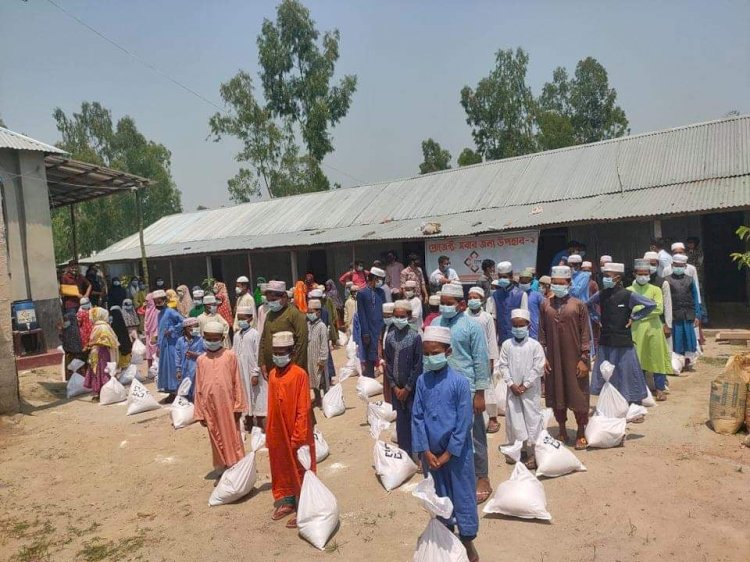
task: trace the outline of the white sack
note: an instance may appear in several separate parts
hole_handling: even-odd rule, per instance
[[[151,366],[148,370],[148,378],[152,380],[156,379],[158,377],[158,373],[159,369],[158,362],[157,360],[154,360]]]
[[[627,401],[622,395],[609,381],[614,371],[615,366],[607,361],[603,361],[600,367],[601,374],[605,381],[600,393],[597,403],[596,410],[602,416],[613,418],[625,418],[629,406]]]
[[[516,441],[513,446],[501,447],[502,453],[511,457],[516,463],[510,479],[500,484],[493,496],[485,506],[482,511],[487,514],[496,513],[526,519],[551,520],[551,516],[547,510],[546,497],[542,483],[533,475],[523,463],[519,462],[523,441]]]
[[[685,356],[672,352],[671,361],[673,373],[675,375],[680,375],[685,366],[686,361]]]
[[[647,386],[647,396],[646,398],[642,400],[642,405],[648,408],[654,407],[658,405],[657,404],[652,394],[650,389]]]
[[[316,456],[316,463],[319,463],[326,459],[329,455],[329,446],[325,440],[322,433],[319,429],[314,429],[313,434],[315,444]]]
[[[591,417],[585,430],[585,436],[589,446],[597,448],[609,448],[617,446],[621,444],[625,435],[626,423],[626,418],[612,418],[597,414]]]
[[[107,364],[107,371],[110,375],[109,381],[102,386],[100,392],[100,405],[108,405],[124,401],[128,398],[128,393],[124,386],[115,376],[116,370],[116,363],[112,362]]]
[[[371,412],[378,417],[389,422],[395,422],[397,415],[391,404],[384,401],[376,401],[367,403],[368,413]]]
[[[90,393],[91,390],[83,387],[85,378],[80,374],[78,372],[74,372],[71,377],[68,381],[66,387],[66,394],[67,398],[71,398],[83,394]]]
[[[550,408],[546,408],[543,414],[544,419],[543,428],[538,437],[535,444],[535,456],[537,465],[536,476],[557,477],[577,471],[586,471],[586,468],[575,455],[572,451],[565,447],[563,443],[553,438],[546,429],[553,412]]]
[[[383,393],[383,385],[374,378],[366,377],[361,374],[358,378],[356,388],[357,394],[362,398],[368,398]]]
[[[406,452],[399,448],[379,440],[375,442],[373,452],[375,472],[380,478],[382,484],[387,491],[389,491],[396,488],[408,480],[417,472],[418,468]]]
[[[311,458],[309,446],[305,445],[298,449],[297,454],[298,460],[305,470],[296,517],[299,535],[318,549],[323,550],[326,544],[337,528],[339,523],[339,510],[335,496],[330,491],[311,470]]]
[[[338,376],[338,383],[331,388],[322,398],[322,407],[323,413],[326,418],[329,418],[344,414],[346,410],[344,400],[342,383],[353,373],[340,369]]]
[[[371,409],[368,403],[367,410],[367,420],[369,427],[371,437],[376,440],[379,439],[380,433],[386,430],[390,426],[390,422],[379,415],[379,412],[375,409]]]
[[[497,417],[498,413],[498,401],[495,392],[495,386],[491,379],[488,387],[485,391],[485,411],[489,416],[493,417]]]
[[[138,365],[144,361],[146,353],[146,346],[140,339],[136,339],[132,344],[131,357],[131,364]]]
[[[348,341],[348,337],[346,333],[342,331],[338,331],[338,345],[343,347],[347,345]]]
[[[161,408],[156,400],[146,387],[137,380],[134,380],[130,386],[130,389],[127,400],[127,416]]]
[[[77,359],[74,359],[68,364],[67,369],[72,372],[79,372],[80,369],[85,366],[85,362],[81,360],[76,358]]]
[[[357,346],[354,338],[351,338],[346,345],[346,356],[348,360],[357,360]]]
[[[648,412],[645,406],[633,403],[629,405],[628,411],[626,415],[626,421],[629,422],[639,417],[645,416]]]
[[[496,386],[494,391],[497,401],[498,415],[505,416],[506,412],[508,387],[502,377]]]
[[[416,550],[413,557],[413,562],[469,562],[465,549],[459,538],[435,517],[450,518],[453,512],[453,505],[450,498],[437,496],[432,475],[428,473],[428,477],[421,481],[413,491],[412,495],[420,500],[422,507],[430,513],[431,518],[425,530],[419,537]]]
[[[137,374],[138,369],[137,365],[131,364],[125,369],[123,369],[120,375],[119,380],[122,385],[126,386],[132,383],[133,380],[137,378]]]
[[[223,473],[219,482],[212,492],[208,502],[209,507],[231,503],[240,499],[250,493],[257,479],[257,473],[255,459],[256,451],[265,445],[265,435],[257,426],[251,430],[250,451],[243,459]]]
[[[183,428],[195,422],[194,415],[194,404],[189,401],[185,396],[179,395],[174,401],[171,407],[171,416],[172,424],[175,429]]]

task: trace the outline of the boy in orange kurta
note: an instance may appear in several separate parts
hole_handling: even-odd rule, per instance
[[[213,465],[218,475],[244,458],[245,452],[241,436],[239,422],[242,413],[248,409],[239,371],[239,364],[234,352],[223,347],[224,326],[216,321],[207,323],[204,329],[204,345],[207,353],[198,357],[197,361],[194,416],[208,431],[213,453]]]
[[[308,376],[304,369],[291,362],[291,356],[294,345],[294,337],[292,332],[277,332],[273,337],[273,360],[275,367],[269,372],[268,391],[268,411],[266,433],[266,443],[269,453],[273,497],[279,504],[272,516],[272,520],[279,520],[295,512],[305,471],[297,459],[297,449],[305,444],[310,447],[312,462],[311,471],[316,471],[315,452],[311,412],[311,403]],[[287,528],[296,528],[296,517],[292,517],[287,523]]]

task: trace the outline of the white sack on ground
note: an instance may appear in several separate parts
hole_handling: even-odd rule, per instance
[[[642,405],[648,408],[649,408],[657,406],[657,404],[652,394],[651,390],[647,387],[647,396],[646,398],[642,400]]]
[[[406,452],[399,448],[380,440],[376,440],[373,451],[375,472],[380,478],[382,484],[387,491],[397,488],[409,479],[417,472],[418,468]]]
[[[507,395],[508,389],[507,385],[501,377],[497,385],[495,385],[495,395],[497,399],[497,403],[498,415],[505,416],[506,412],[507,402]]]
[[[671,361],[672,369],[674,375],[680,375],[685,367],[686,360],[685,356],[672,352]]]
[[[326,418],[329,418],[344,414],[346,410],[343,394],[343,389],[342,384],[351,374],[342,370],[339,371],[338,379],[338,383],[331,388],[322,398],[322,407],[323,413]]]
[[[330,491],[311,470],[311,456],[309,446],[305,445],[297,450],[298,460],[305,470],[296,517],[299,535],[318,549],[323,550],[326,544],[336,529],[339,523],[339,510],[335,496]]]
[[[383,385],[378,381],[376,379],[360,375],[357,380],[356,391],[361,398],[368,398],[383,393]]]
[[[161,408],[160,406],[154,397],[146,387],[137,380],[134,380],[130,386],[130,390],[128,396],[127,411],[127,415],[132,415]]]
[[[116,367],[117,365],[114,361],[107,364],[106,370],[110,375],[109,381],[103,385],[100,391],[100,405],[108,405],[124,401],[127,399],[128,393],[124,386],[116,377]]]
[[[597,414],[590,418],[585,430],[585,436],[589,447],[600,448],[610,448],[615,447],[621,444],[625,435],[626,425],[626,418],[613,418]]]
[[[389,422],[395,422],[397,415],[391,404],[384,401],[376,401],[367,403],[368,414],[371,412],[378,417]]]
[[[565,447],[563,443],[553,438],[546,429],[553,414],[552,409],[548,408],[543,411],[543,428],[536,441],[534,449],[537,466],[536,472],[536,476],[557,477],[577,471],[586,471],[586,467],[581,462],[572,451]]]
[[[132,344],[131,357],[131,364],[140,365],[144,361],[146,353],[146,346],[140,339],[136,339]]]
[[[137,378],[138,365],[130,364],[127,368],[123,369],[119,376],[119,380],[122,385],[126,386],[132,383],[133,380]]]
[[[413,562],[469,562],[465,548],[458,537],[439,521],[437,517],[449,519],[453,512],[453,505],[450,498],[437,496],[432,475],[428,474],[428,477],[421,481],[413,491],[412,495],[420,500],[421,505],[430,515],[430,520],[418,540],[416,550],[413,557]]]
[[[603,361],[600,367],[601,374],[605,382],[602,388],[597,402],[596,411],[601,415],[612,418],[625,418],[628,411],[628,402],[622,395],[609,381],[614,372],[615,366],[607,361]]]
[[[90,389],[84,388],[84,377],[80,374],[78,372],[74,372],[71,377],[68,381],[66,387],[66,394],[67,398],[71,398],[83,394],[89,393],[92,391]]]
[[[640,417],[645,416],[648,412],[645,406],[632,403],[634,404],[630,404],[626,416],[626,421],[630,422]]]
[[[322,433],[318,428],[313,431],[314,442],[315,440],[316,459],[316,463],[320,463],[328,457],[330,451],[329,446],[324,438]]]
[[[256,451],[265,446],[265,435],[259,428],[255,427],[251,430],[250,450],[243,459],[223,473],[218,484],[214,489],[208,501],[209,506],[216,506],[231,503],[240,499],[250,493],[257,479],[257,473],[255,459]]]

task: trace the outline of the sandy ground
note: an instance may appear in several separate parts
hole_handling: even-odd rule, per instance
[[[181,430],[172,430],[168,408],[128,417],[123,405],[99,406],[86,397],[66,401],[57,369],[23,372],[20,385],[27,405],[23,414],[0,422],[0,558],[4,560],[132,560],[165,561],[290,560],[410,561],[416,541],[429,519],[410,494],[418,478],[387,494],[372,470],[372,442],[364,422],[364,410],[354,391],[356,380],[345,381],[346,415],[330,419],[319,416],[319,425],[331,448],[331,456],[320,465],[318,475],[338,498],[342,524],[325,552],[317,551],[281,522],[270,521],[272,503],[267,453],[259,454],[259,481],[253,494],[235,505],[208,508],[207,501],[212,490],[210,449],[205,430],[196,424]],[[629,425],[625,447],[579,454],[589,471],[543,481],[552,518],[551,524],[482,516],[477,544],[483,561],[517,560],[626,561],[634,560],[727,561],[750,559],[750,450],[740,444],[745,435],[721,436],[707,428],[709,384],[732,349],[709,343],[707,356],[693,375],[670,379],[670,400],[650,410],[644,425]],[[504,440],[504,430],[490,437],[491,478],[494,488],[511,474],[496,448]],[[343,351],[336,351],[337,364],[343,363]]]

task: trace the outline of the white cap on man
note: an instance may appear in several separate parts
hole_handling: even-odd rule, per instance
[[[241,276],[236,279],[236,283],[238,283],[249,284],[250,282],[247,276]]]
[[[570,266],[555,266],[551,268],[551,278],[560,278],[567,279],[571,278],[572,274]]]
[[[252,306],[238,306],[236,312],[239,315],[252,315],[254,314],[254,310]]]
[[[385,313],[393,313],[395,309],[395,304],[391,302],[386,302],[388,303],[383,303],[382,308],[382,312]]]
[[[463,299],[464,297],[463,287],[461,285],[450,283],[443,285],[441,292],[442,295],[456,298]]]
[[[658,253],[653,251],[649,251],[644,254],[643,259],[649,260],[650,261],[654,260],[658,260]]]
[[[403,300],[398,300],[394,303],[394,310],[398,309],[400,310],[404,310],[410,312],[412,311],[412,307],[411,302],[410,300],[402,299]]]
[[[567,262],[570,264],[579,264],[583,262],[582,257],[578,254],[572,254],[567,258]]]
[[[674,252],[678,250],[683,251],[685,251],[685,247],[684,243],[680,242],[676,242],[671,245],[671,251]]]
[[[272,347],[290,347],[294,345],[294,336],[292,332],[288,331],[281,331],[273,334],[272,341]]]
[[[204,305],[209,305],[216,304],[217,302],[215,295],[211,294],[209,294],[204,297],[203,302]]]
[[[530,321],[530,311],[526,309],[523,309],[519,308],[517,309],[513,309],[511,312],[511,319],[520,318]]]
[[[609,255],[602,255],[600,258],[600,264],[602,264],[611,263],[613,260],[611,256]]]
[[[203,329],[204,334],[224,334],[224,325],[217,321],[210,321],[206,323]]]
[[[266,292],[277,293],[281,294],[286,292],[286,283],[283,281],[276,280],[272,280],[267,283]]]
[[[307,302],[307,306],[308,310],[319,310],[322,308],[321,305],[321,301],[316,299],[312,299]]]
[[[439,306],[440,304],[440,296],[436,294],[434,294],[429,296],[428,303],[431,306]]]
[[[606,264],[602,267],[602,271],[606,273],[625,273],[625,267],[623,263],[610,262]]]
[[[451,332],[449,328],[440,326],[427,326],[421,339],[425,342],[437,342],[450,345],[451,341]]]
[[[688,259],[686,255],[682,254],[677,254],[672,259],[673,263],[678,264],[687,264]]]
[[[308,297],[312,299],[319,299],[323,297],[323,291],[317,288],[312,290],[308,293]]]
[[[481,299],[485,297],[485,293],[483,288],[476,286],[469,288],[469,294],[475,293],[476,294],[480,295]]]
[[[502,261],[496,265],[496,272],[499,274],[508,274],[512,272],[512,263],[509,261]]]
[[[384,270],[380,268],[376,267],[372,267],[370,270],[370,274],[380,278],[385,278],[386,275]]]

